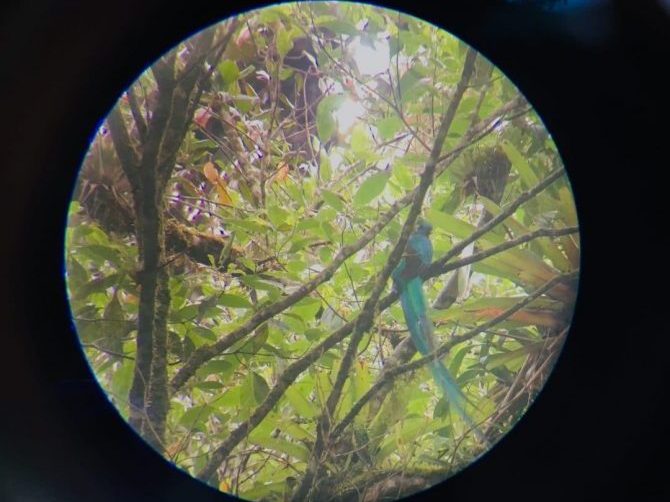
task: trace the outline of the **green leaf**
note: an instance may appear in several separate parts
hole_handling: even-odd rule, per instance
[[[412,54],[416,52],[419,48],[425,42],[424,38],[420,33],[416,33],[412,31],[403,30],[399,32],[399,37],[401,41],[406,48],[407,53]]]
[[[230,60],[223,60],[217,67],[218,70],[223,80],[224,86],[228,86],[232,82],[236,81],[240,73],[239,69],[237,65],[234,61]]]
[[[530,166],[526,158],[519,152],[517,148],[508,141],[502,142],[502,147],[505,153],[520,176],[522,181],[526,188],[536,185],[539,181],[538,177]]]
[[[240,487],[239,497],[241,497],[245,500],[280,500],[282,499],[281,495],[289,490],[286,480],[271,482],[261,481],[260,476],[266,471],[262,471],[254,477],[258,479],[258,481],[254,481],[253,488],[247,489]],[[196,465],[195,470],[197,471],[200,467]],[[263,8],[263,12],[267,10]]]
[[[182,346],[183,360],[187,360],[191,355],[195,349],[196,348],[194,343],[193,342],[190,337],[185,337],[182,341]]]
[[[97,262],[108,261],[115,266],[119,266],[120,262],[120,255],[118,250],[112,247],[104,245],[92,244],[93,245],[81,246],[78,250],[81,254],[86,256]]]
[[[277,228],[283,224],[285,224],[289,218],[290,213],[284,209],[280,207],[275,205],[268,206],[267,212],[268,218],[274,227]]]
[[[263,437],[256,436],[252,434],[249,439],[252,444],[255,444],[280,453],[284,453],[299,460],[306,462],[309,458],[309,450],[304,446],[300,444],[290,442],[281,438]]]
[[[566,226],[576,226],[578,221],[574,200],[570,188],[564,186],[559,189],[560,204],[558,208],[565,222]]]
[[[387,456],[397,450],[399,444],[409,444],[425,433],[428,426],[425,417],[418,417],[416,418],[409,418],[404,421],[402,428],[392,434],[384,441],[379,454],[378,460]]]
[[[438,419],[447,417],[449,412],[449,405],[448,401],[443,397],[441,397],[435,407],[433,411],[433,419]]]
[[[323,207],[320,211],[316,217],[319,221],[327,223],[334,220],[337,216],[337,211],[330,207]]]
[[[197,374],[199,378],[204,378],[212,374],[219,375],[222,379],[226,380],[232,373],[236,366],[229,361],[225,360],[211,360],[205,364],[197,370]]]
[[[237,227],[248,232],[265,234],[271,227],[268,223],[258,218],[250,219],[252,218],[241,220],[243,219],[236,219],[230,218],[225,221],[232,226]]]
[[[326,246],[319,248],[319,258],[323,264],[332,261],[333,251],[330,247],[324,247]]]
[[[111,383],[111,395],[117,397],[126,407],[126,402],[132,381],[134,372],[134,366],[133,361],[124,360],[119,369],[112,374]]]
[[[399,87],[403,104],[409,104],[417,101],[423,94],[431,89],[423,74],[423,68],[419,66],[415,66],[407,72],[400,78]]]
[[[288,30],[280,28],[277,34],[277,49],[280,56],[284,58],[288,52],[292,49],[293,45],[293,34],[292,30]]]
[[[403,123],[397,115],[393,115],[382,119],[375,124],[380,135],[383,140],[389,140],[403,127]]]
[[[457,378],[457,382],[462,388],[469,382],[479,376],[481,372],[479,368],[469,368],[460,374]]]
[[[308,328],[310,329],[306,329],[304,334],[306,338],[310,341],[316,341],[320,340],[323,335],[324,337],[324,331],[320,329],[316,328]]]
[[[321,307],[321,300],[316,298],[310,297],[309,296],[302,299],[298,302],[291,308],[291,312],[300,316],[303,320],[308,321],[313,320],[316,314]]]
[[[359,34],[359,30],[355,26],[348,22],[344,20],[340,19],[335,19],[331,20],[327,20],[320,25],[332,30],[336,34],[342,34],[351,36],[355,36]]]
[[[239,112],[243,114],[249,112],[253,107],[260,100],[255,96],[248,96],[240,94],[232,96],[233,103],[235,107]]]
[[[248,408],[256,406],[260,404],[269,392],[269,386],[263,378],[255,372],[251,372],[247,377],[243,385],[240,397],[241,405]]]
[[[412,87],[414,87],[419,81],[421,77],[417,71],[412,68],[404,73],[399,82],[399,88],[400,94],[404,97]]]
[[[271,282],[262,279],[257,276],[251,275],[240,276],[239,280],[245,284],[255,289],[264,291],[273,292],[280,292],[279,288]]]
[[[331,180],[332,176],[332,167],[330,158],[326,153],[325,149],[321,149],[320,157],[319,174],[322,181],[327,182]]]
[[[451,361],[449,365],[449,370],[450,374],[454,376],[458,375],[459,370],[461,365],[464,358],[470,350],[470,347],[466,345],[459,350],[454,356]]]
[[[77,290],[82,285],[86,282],[88,275],[86,270],[74,257],[70,256],[67,261],[67,265],[66,274],[67,272],[68,285],[71,293]]]
[[[179,421],[179,424],[189,430],[198,428],[198,426],[203,424],[207,419],[213,410],[212,408],[205,404],[205,405],[194,406],[188,409],[181,417]]]
[[[338,195],[330,191],[326,190],[322,190],[321,195],[326,203],[336,210],[341,212],[344,208],[344,204]]]
[[[303,333],[305,329],[305,324],[301,316],[299,316],[290,312],[284,312],[283,315],[282,320],[293,332],[298,333]]]
[[[247,309],[252,309],[253,305],[245,298],[241,296],[227,293],[224,293],[219,296],[219,304],[227,307]]]
[[[307,268],[307,263],[301,260],[292,260],[285,264],[287,270],[295,274],[299,274]]]
[[[359,282],[363,280],[370,275],[370,271],[369,266],[367,267],[355,262],[350,260],[347,265],[348,265],[348,272],[351,277],[355,282]]]
[[[453,121],[449,130],[448,137],[451,138],[460,138],[464,132],[465,132],[469,125],[470,120],[464,117],[460,118],[456,117]]]
[[[356,206],[365,206],[371,202],[383,192],[389,177],[389,173],[381,172],[372,175],[363,182],[354,196],[353,201]]]
[[[365,127],[360,123],[355,125],[353,130],[351,133],[351,149],[357,158],[367,158],[371,152],[371,142],[369,134]]]
[[[279,72],[279,79],[283,81],[287,80],[292,77],[295,73],[295,69],[288,67],[282,67]]]
[[[429,211],[429,219],[436,227],[460,239],[462,239],[470,236],[475,230],[474,226],[455,217],[447,213],[431,208]]]
[[[424,153],[409,152],[397,160],[397,161],[409,167],[423,167],[428,160],[428,156]]]
[[[314,418],[319,414],[319,410],[315,404],[309,401],[301,391],[293,386],[291,386],[286,390],[285,395],[290,404],[301,417],[308,418]]]
[[[502,365],[507,365],[517,363],[518,366],[523,362],[528,355],[541,349],[545,342],[541,341],[537,343],[530,344],[519,349],[488,356],[485,366],[489,371]],[[508,369],[514,370],[515,368],[512,367]]]
[[[256,67],[252,64],[247,65],[243,70],[241,70],[238,76],[238,79],[244,79],[252,74],[256,69]]]
[[[290,254],[294,253],[303,249],[312,243],[319,240],[315,237],[306,237],[308,238],[296,239],[291,241],[291,245],[288,251],[289,255]]]
[[[74,200],[70,203],[68,210],[68,219],[72,218],[75,215],[80,211],[82,206],[81,205],[78,201]]]
[[[253,371],[252,376],[254,398],[259,405],[265,398],[270,391],[270,389],[265,379],[258,374]]]
[[[459,105],[457,115],[462,116],[469,120],[471,112],[474,110],[476,104],[479,100],[479,96],[470,95],[472,96],[465,96],[461,101]]]
[[[291,181],[287,181],[284,186],[284,187],[291,197],[298,205],[300,207],[304,206],[305,204],[302,190],[300,188],[297,184]]]
[[[331,224],[326,221],[323,221],[320,226],[321,232],[324,238],[325,239],[334,242],[338,239],[335,228]]]
[[[219,382],[213,381],[204,381],[202,382],[197,383],[193,386],[195,387],[202,390],[209,391],[217,391],[223,388],[223,384]]]
[[[556,244],[550,239],[542,238],[534,241],[535,245],[539,246],[544,253],[558,269],[564,272],[571,269],[570,261],[565,258]],[[520,223],[512,216],[505,220],[505,223],[515,235],[522,235],[532,232]],[[500,207],[488,198],[480,195],[479,199],[483,204],[487,211],[496,217],[501,211]]]
[[[242,387],[238,386],[225,392],[220,398],[213,402],[221,410],[230,411],[228,410],[232,409],[239,407],[240,403],[240,397],[242,393]]]
[[[323,144],[332,137],[336,129],[336,122],[333,113],[340,105],[344,99],[344,95],[330,95],[322,99],[317,108],[317,129],[319,138]]]
[[[416,176],[413,176],[408,167],[401,163],[397,163],[392,168],[394,178],[398,183],[401,187],[408,190],[416,187],[418,182]]]
[[[211,318],[219,314],[218,303],[218,294],[213,294],[198,304],[198,319]]]
[[[289,421],[283,421],[281,425],[282,432],[284,432],[294,438],[299,440],[304,439],[314,439],[313,435],[303,427],[293,422]]]
[[[114,273],[107,276],[90,280],[75,291],[72,291],[72,299],[77,300],[85,298],[94,293],[101,292],[107,289],[108,287],[117,285],[120,281],[123,275]]]
[[[263,24],[272,24],[280,20],[281,15],[279,10],[270,8],[265,9],[260,9],[258,12],[258,21]]]
[[[170,313],[169,317],[171,322],[178,322],[195,320],[197,318],[199,310],[199,304],[190,304],[176,311]]]
[[[202,339],[209,341],[216,341],[217,337],[215,333],[210,329],[204,328],[199,326],[189,325],[188,331],[186,335],[192,342],[198,346],[202,345]]]
[[[443,311],[436,312],[432,317],[435,321],[446,322],[454,322],[467,325],[484,321],[491,319],[518,303],[522,297],[490,297],[470,300],[462,304]],[[562,308],[562,303],[555,300],[541,299],[536,299],[523,309],[517,312],[501,323],[501,326],[522,326],[531,325],[552,326],[557,323],[558,314]]]

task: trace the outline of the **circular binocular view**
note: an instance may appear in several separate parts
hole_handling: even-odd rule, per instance
[[[72,315],[85,355],[105,394],[136,433],[169,462],[215,489],[249,501],[375,501],[401,499],[444,481],[482,456],[521,419],[546,382],[567,336],[575,302],[579,269],[579,228],[570,184],[556,146],[533,107],[499,69],[467,44],[433,25],[399,12],[364,4],[313,2],[284,4],[244,13],[201,31],[160,57],[124,92],[95,133],[74,187],[66,234],[66,276]]]

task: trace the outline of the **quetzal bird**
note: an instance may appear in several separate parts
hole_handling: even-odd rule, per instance
[[[406,323],[415,346],[419,353],[424,357],[435,349],[432,324],[427,314],[427,303],[423,290],[423,281],[421,274],[432,262],[433,249],[429,236],[433,228],[427,221],[420,221],[413,233],[409,237],[404,255],[392,273],[395,291],[399,294],[400,300]],[[481,433],[477,428],[465,410],[465,404],[467,400],[460,388],[440,359],[436,358],[429,365],[434,378],[450,405],[476,434],[478,438],[482,439]]]

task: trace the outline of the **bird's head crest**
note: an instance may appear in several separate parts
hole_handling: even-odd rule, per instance
[[[432,225],[426,220],[423,219],[419,220],[416,227],[416,231],[423,234],[428,235],[431,233],[432,229]]]

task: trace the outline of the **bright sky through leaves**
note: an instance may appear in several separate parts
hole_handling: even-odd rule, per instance
[[[386,39],[377,40],[373,41],[374,47],[361,42],[361,38],[357,37],[350,47],[352,57],[359,71],[362,76],[373,76],[386,72],[389,67],[389,46]],[[334,114],[337,121],[340,132],[348,131],[360,118],[365,111],[364,107],[352,98],[347,98]]]

